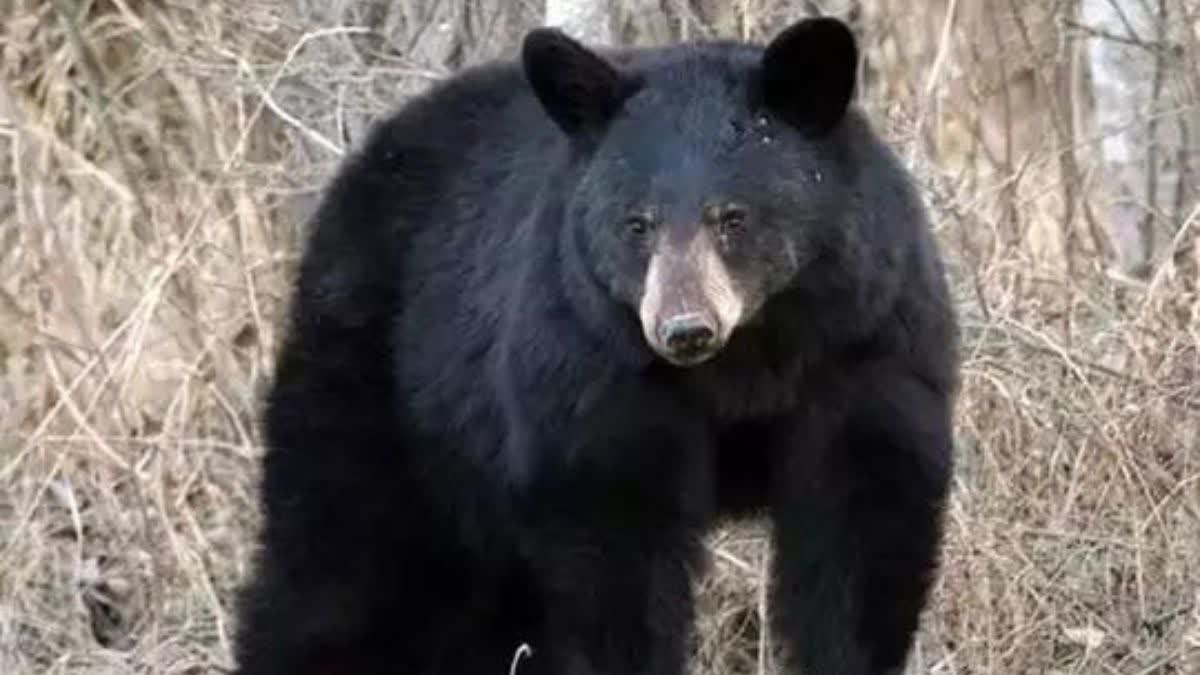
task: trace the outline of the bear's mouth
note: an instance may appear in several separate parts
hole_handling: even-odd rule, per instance
[[[682,368],[686,368],[698,366],[710,360],[716,355],[719,350],[713,350],[691,355],[667,354],[660,352],[659,353],[662,358],[673,366]]]

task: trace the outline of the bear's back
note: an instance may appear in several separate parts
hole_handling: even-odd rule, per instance
[[[422,196],[442,195],[446,189],[480,183],[499,176],[510,179],[526,176],[534,178],[560,170],[568,140],[544,112],[525,77],[520,62],[509,59],[465,68],[400,106],[374,128],[358,155],[357,163],[368,171],[397,172],[422,186]],[[679,45],[598,50],[620,68],[648,82],[665,82],[684,77],[694,79],[696,69],[723,62],[735,67],[711,67],[712,78],[729,77],[729,73],[745,69],[761,52],[760,48],[731,42],[704,42]]]

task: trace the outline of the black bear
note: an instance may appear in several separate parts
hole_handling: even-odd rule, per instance
[[[835,18],[808,18],[790,26],[765,45],[710,42],[597,52],[549,27],[528,32],[518,60],[473,67],[441,83],[380,124],[334,178],[314,218],[266,408],[261,553],[239,603],[237,658],[242,675],[307,674],[504,675],[523,644],[520,675],[679,675],[686,670],[693,621],[693,583],[704,568],[703,536],[724,518],[766,515],[772,525],[771,629],[789,674],[863,675],[901,672],[938,567],[943,515],[952,463],[952,409],[957,390],[958,331],[941,260],[913,180],[853,104],[858,51],[852,32]]]

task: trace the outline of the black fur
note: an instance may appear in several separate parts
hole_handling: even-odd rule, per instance
[[[789,673],[860,675],[900,672],[937,566],[942,514],[950,474],[957,335],[938,254],[908,175],[848,102],[844,76],[789,75],[808,91],[786,95],[781,68],[800,65],[853,73],[853,54],[826,25],[784,33],[812,45],[777,43],[764,67],[762,47],[721,43],[606,54],[608,66],[563,37],[540,31],[529,38],[523,61],[470,68],[410,103],[380,126],[338,173],[322,202],[307,246],[267,408],[262,554],[241,601],[237,655],[241,675],[312,674],[502,675],[521,642],[533,646],[521,675],[679,674],[683,670],[693,610],[690,585],[704,565],[700,538],[720,517],[771,516],[776,550],[772,608],[776,638],[789,652]],[[621,224],[626,208],[650,203],[670,222],[691,222],[704,200],[728,196],[748,204],[747,227],[723,252],[740,285],[757,298],[757,310],[712,361],[682,370],[657,359],[641,338],[634,302],[646,257]]]

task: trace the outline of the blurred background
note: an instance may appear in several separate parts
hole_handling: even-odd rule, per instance
[[[374,119],[462,66],[513,53],[524,29],[547,21],[563,23],[586,40],[637,45],[713,37],[765,40],[799,15],[830,12],[851,21],[864,43],[860,101],[918,178],[948,258],[965,340],[958,465],[941,580],[925,618],[911,673],[1200,674],[1200,222],[1196,192],[1200,142],[1200,0],[845,0],[831,3],[752,0],[2,0],[0,4],[0,673],[219,673],[230,667],[231,595],[245,575],[257,519],[258,411],[305,222],[322,185]],[[694,656],[698,674],[774,673],[760,582],[768,561],[762,529],[745,525],[713,535],[714,574],[699,588],[701,615]]]

